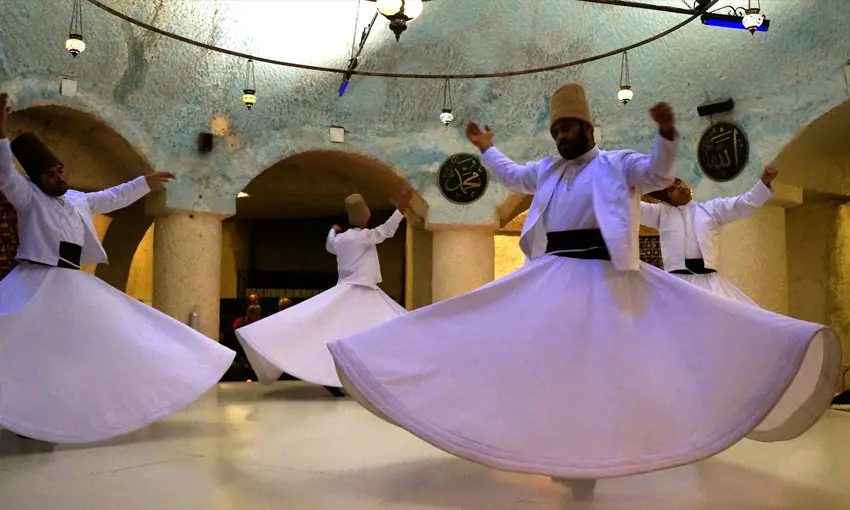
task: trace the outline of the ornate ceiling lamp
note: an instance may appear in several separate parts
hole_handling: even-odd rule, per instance
[[[623,56],[621,64],[620,87],[618,93],[618,98],[624,105],[629,103],[634,98],[634,92],[630,84],[630,78],[628,58],[627,52],[623,52]]]
[[[451,101],[451,90],[450,79],[445,80],[443,95],[443,108],[439,118],[442,123],[447,127],[454,120],[454,116],[452,112]]]
[[[390,28],[394,33],[398,42],[401,35],[407,28],[407,23],[417,18],[423,12],[423,2],[428,0],[368,0],[376,2],[378,12],[390,21]]]
[[[69,29],[69,35],[65,45],[66,50],[74,57],[85,51],[86,45],[83,40],[82,13],[81,0],[74,0],[72,10],[72,17]]]
[[[758,2],[758,7],[754,8],[752,6],[752,0],[748,0],[748,6],[744,13],[742,21],[743,26],[753,34],[764,24],[765,16],[760,13],[760,0]]]
[[[254,64],[253,60],[248,60],[246,72],[246,84],[243,93],[242,100],[246,107],[250,110],[257,101],[256,90],[256,83],[254,69]]]

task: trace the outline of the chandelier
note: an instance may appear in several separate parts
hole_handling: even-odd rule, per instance
[[[415,19],[421,15],[423,10],[423,2],[430,0],[368,0],[376,2],[376,7],[378,12],[390,21],[390,28],[396,36],[397,42],[401,35],[407,28],[407,23]]]

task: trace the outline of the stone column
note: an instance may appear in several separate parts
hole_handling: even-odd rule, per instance
[[[495,229],[490,227],[463,226],[430,228],[433,232],[432,281],[432,296],[433,302],[444,300],[476,289],[494,280],[494,261],[495,257],[494,238]]]
[[[199,331],[218,342],[219,336],[220,293],[221,280],[222,215],[182,211],[166,211],[156,217],[154,225],[154,278],[153,303],[155,308],[188,325],[193,310],[197,310],[199,317]]]

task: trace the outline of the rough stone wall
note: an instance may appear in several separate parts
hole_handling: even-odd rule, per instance
[[[156,168],[178,171],[183,178],[168,190],[169,206],[232,213],[236,193],[265,168],[297,152],[328,147],[327,127],[337,123],[349,130],[347,148],[377,157],[402,172],[430,204],[429,220],[436,223],[490,223],[507,192],[494,184],[482,200],[467,208],[446,202],[435,187],[435,172],[447,155],[472,149],[463,137],[462,124],[471,118],[493,126],[501,149],[518,160],[539,158],[553,148],[547,132],[547,98],[560,83],[576,80],[587,86],[598,124],[604,129],[603,147],[649,149],[654,131],[645,111],[657,100],[668,100],[676,108],[683,140],[678,174],[695,187],[697,199],[741,193],[751,186],[761,170],[801,128],[847,98],[842,68],[847,59],[846,35],[850,19],[850,2],[839,0],[764,1],[772,31],[758,34],[703,26],[697,21],[668,38],[629,52],[635,100],[625,107],[616,101],[621,59],[616,57],[558,72],[510,79],[453,82],[454,124],[447,129],[439,123],[443,82],[355,78],[344,97],[338,98],[339,76],[256,64],[258,105],[249,113],[240,102],[245,62],[152,35],[109,16],[89,4],[83,5],[88,51],[73,60],[62,49],[71,6],[60,7],[52,0],[11,0],[0,22],[0,88],[8,90],[19,107],[47,104],[63,104],[101,118],[131,143]],[[683,20],[682,16],[559,0],[468,0],[429,2],[398,43],[380,18],[361,58],[361,69],[439,72],[466,72],[508,70],[571,60],[606,51],[651,36]],[[257,2],[115,0],[109,5],[160,27],[210,43],[278,59],[338,66],[347,61],[357,4],[352,0]],[[739,179],[722,185],[702,179],[695,166],[695,140],[710,122],[695,115],[698,103],[732,96],[737,105],[732,117],[746,128],[753,150],[750,165]],[[196,151],[198,133],[210,131],[213,117],[219,117],[217,147],[210,155]],[[73,99],[58,94],[62,75],[79,80],[79,92]],[[371,18],[373,3],[362,2],[360,28]]]

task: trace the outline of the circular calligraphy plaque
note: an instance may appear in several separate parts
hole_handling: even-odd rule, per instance
[[[738,125],[727,122],[720,122],[709,127],[701,136],[698,147],[698,160],[700,168],[707,177],[715,181],[721,182],[730,181],[739,175],[748,162],[749,152],[749,143],[745,133]]]
[[[444,197],[451,202],[458,204],[470,204],[481,198],[487,189],[488,183],[488,175],[486,170],[481,164],[478,158],[470,154],[455,154],[447,159],[440,168],[438,175],[438,182],[439,188]]]

